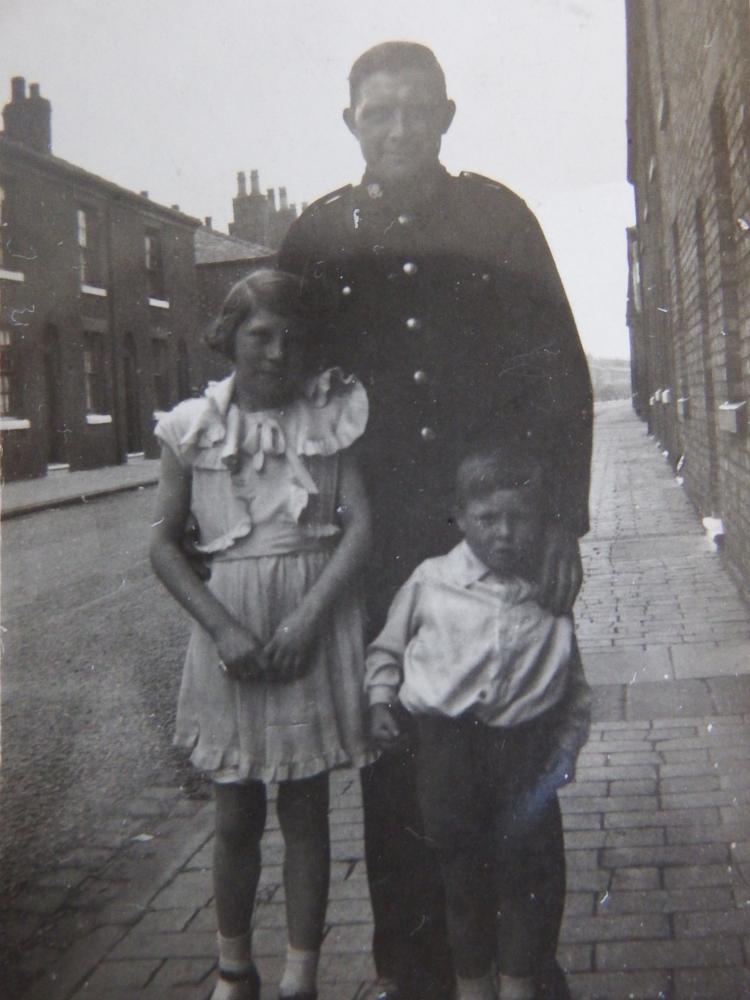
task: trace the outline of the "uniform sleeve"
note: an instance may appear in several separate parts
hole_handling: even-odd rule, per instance
[[[399,590],[390,607],[384,628],[367,649],[365,673],[365,688],[370,705],[392,702],[396,698],[403,679],[403,664],[405,650],[415,631],[415,617],[420,586],[414,574]]]
[[[515,318],[521,327],[528,326],[535,342],[541,346],[539,396],[536,404],[547,439],[545,454],[553,517],[580,537],[589,530],[588,496],[590,483],[593,413],[592,389],[587,363],[570,306],[550,250],[537,220],[525,205],[515,232],[511,256],[522,293],[519,297],[521,315]]]
[[[575,759],[589,737],[591,717],[591,690],[585,677],[577,643],[574,636],[572,657],[569,667],[568,687],[564,699],[564,710],[559,733],[555,742],[562,749],[571,755],[571,759]]]
[[[311,220],[305,213],[293,222],[284,239],[278,255],[278,269],[302,276],[305,272],[312,246],[311,230]]]

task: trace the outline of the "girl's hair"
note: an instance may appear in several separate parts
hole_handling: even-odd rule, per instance
[[[204,342],[211,348],[234,360],[235,354],[235,337],[239,327],[261,309],[299,320],[305,325],[309,325],[311,317],[309,304],[304,293],[303,281],[298,276],[279,270],[265,268],[254,271],[238,281],[230,290],[215,321],[211,325],[204,335]]]

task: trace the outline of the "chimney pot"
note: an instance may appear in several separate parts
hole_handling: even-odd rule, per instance
[[[259,178],[259,174],[258,170],[253,169],[255,170],[251,170],[251,193],[255,195],[260,194]]]
[[[245,196],[247,192],[246,187],[246,176],[244,171],[240,171],[237,175],[238,191],[238,196]]]
[[[212,217],[207,215],[204,219],[204,224],[206,228],[211,229],[212,227]]]
[[[26,97],[26,82],[24,77],[18,76],[11,80],[11,100],[3,109],[3,118],[6,137],[40,153],[47,154],[51,153],[51,103],[40,95],[39,84],[35,83],[31,85],[29,98]]]
[[[139,193],[141,197],[146,198],[148,198],[148,191],[146,190],[141,190]]]
[[[276,203],[275,188],[269,188],[266,193],[268,201],[273,210],[276,210]]]
[[[288,207],[287,198],[287,191],[286,187],[279,187],[279,206],[281,211],[286,211]]]

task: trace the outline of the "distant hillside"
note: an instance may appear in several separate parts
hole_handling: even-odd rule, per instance
[[[594,391],[594,400],[601,401],[630,398],[632,392],[631,383],[630,361],[626,359],[614,359],[600,358],[587,355]]]

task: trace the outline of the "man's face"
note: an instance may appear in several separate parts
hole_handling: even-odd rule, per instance
[[[379,71],[365,78],[359,86],[353,106],[344,111],[345,122],[359,143],[369,172],[373,178],[385,182],[410,180],[437,164],[442,137],[450,125],[455,111],[455,105],[446,99],[442,90],[431,74],[422,70],[407,68],[396,72]]]
[[[528,576],[535,566],[542,521],[538,501],[532,488],[498,489],[485,496],[469,499],[457,518],[458,524],[467,542],[474,553],[489,569],[501,576],[514,575]]]

